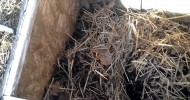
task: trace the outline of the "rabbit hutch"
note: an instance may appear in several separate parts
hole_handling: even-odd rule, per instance
[[[188,3],[183,0],[179,1],[175,0],[168,2],[161,0],[133,0],[23,0],[22,9],[21,8],[19,23],[16,32],[17,38],[14,48],[11,53],[10,59],[8,63],[3,82],[3,87],[1,91],[1,98],[4,100],[20,100],[24,99],[29,100],[139,100],[143,99],[160,100],[160,99],[185,100],[190,99],[190,31],[189,26],[190,19]]]

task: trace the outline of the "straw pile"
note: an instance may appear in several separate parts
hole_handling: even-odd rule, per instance
[[[21,2],[23,1],[19,0],[0,0],[0,24],[3,25],[13,28],[17,29],[16,28],[19,20],[19,15],[21,7]]]
[[[13,38],[13,36],[14,38],[13,33],[1,32],[0,30],[0,85],[3,78],[3,75],[5,71],[5,67],[9,58],[10,52],[12,48]]]
[[[55,75],[47,91],[45,98],[49,97],[50,100],[54,97],[59,100],[64,99],[76,100],[80,99],[91,100],[121,100],[119,99],[129,100],[150,99],[157,100],[161,99],[166,100],[190,99],[189,95],[190,91],[189,87],[190,83],[190,35],[188,27],[178,23],[169,20],[162,14],[155,11],[139,12],[128,11],[124,15],[120,16],[112,10],[101,8],[94,8],[92,12],[84,10],[78,20],[76,27],[76,31],[67,46],[65,52],[63,52],[57,60]]]
[[[10,27],[14,29],[16,29],[19,19],[19,14],[21,6],[21,0],[0,0],[0,24],[3,25]],[[12,50],[12,46],[14,35],[13,33],[9,33],[2,31],[0,31],[0,88],[1,90],[1,86],[4,72],[5,72],[5,68],[10,54],[11,48]]]

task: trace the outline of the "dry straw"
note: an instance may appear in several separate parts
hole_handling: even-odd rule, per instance
[[[131,11],[126,12],[124,15],[120,16],[112,10],[102,9],[95,9],[93,13],[85,10],[81,16],[80,21],[77,25],[76,29],[82,30],[82,32],[75,32],[79,34],[86,34],[83,38],[78,40],[73,38],[74,44],[61,55],[57,64],[59,70],[56,73],[55,77],[63,86],[63,88],[67,88],[71,90],[65,90],[71,100],[80,99],[114,100],[125,99],[131,99],[133,98],[130,92],[128,84],[135,85],[136,82],[141,82],[142,88],[141,90],[130,91],[133,92],[140,92],[139,98],[144,99],[153,99],[160,100],[158,99],[167,100],[190,99],[186,93],[189,89],[190,82],[190,70],[189,72],[190,64],[190,34],[187,26],[174,22],[165,17],[164,13],[153,11],[136,13]],[[57,74],[60,77],[56,77]],[[128,74],[132,73],[132,75]]]
[[[4,72],[5,72],[5,67],[9,58],[10,52],[11,48],[12,50],[13,36],[14,38],[13,33],[1,32],[0,33],[0,82],[2,80]]]
[[[21,0],[0,0],[0,24],[3,25],[16,29],[19,19],[19,14],[21,6]],[[0,89],[2,82],[1,84],[3,77],[3,73],[4,75],[6,65],[9,58],[10,52],[12,48],[12,46],[14,35],[13,33],[9,33],[2,31],[0,31]]]
[[[16,28],[19,20],[19,14],[21,7],[21,0],[0,0],[0,24],[13,28]]]

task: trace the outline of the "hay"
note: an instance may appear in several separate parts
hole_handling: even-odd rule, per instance
[[[170,20],[163,15],[155,11],[145,12],[140,12],[136,13],[131,11],[126,12],[123,16],[118,16],[113,9],[111,10],[103,8],[97,8],[91,12],[84,10],[81,15],[76,26],[76,31],[67,46],[66,51],[61,54],[57,61],[55,73],[52,83],[48,88],[45,99],[50,99],[54,96],[60,99],[63,99],[63,95],[71,100],[79,99],[94,100],[118,100],[122,99],[126,100],[149,99],[172,99],[190,99],[189,95],[190,73],[189,69],[190,59],[190,36],[188,27]]]
[[[0,0],[0,24],[3,25],[16,29],[17,27],[17,26],[19,19],[19,15],[21,7],[22,1],[20,0]]]
[[[18,28],[17,27],[17,26],[19,19],[19,14],[21,6],[21,0],[0,0],[0,24],[3,25],[10,27],[14,29]],[[12,48],[12,46],[14,35],[13,33],[9,33],[2,31],[0,31],[0,89],[2,88],[1,86],[4,72],[5,72],[7,62],[9,58],[10,52]]]
[[[4,74],[7,62],[9,58],[10,52],[12,48],[12,46],[14,35],[13,33],[3,32],[5,31],[0,31],[0,87],[1,89],[1,84],[3,83],[1,83],[3,78],[3,74]]]

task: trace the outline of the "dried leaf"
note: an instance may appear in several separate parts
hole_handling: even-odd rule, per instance
[[[105,49],[95,48],[96,49],[92,49],[92,53],[94,53],[97,59],[101,61],[99,62],[103,65],[107,65],[106,66],[111,64],[113,60],[112,59],[111,52],[110,54],[109,50]]]

